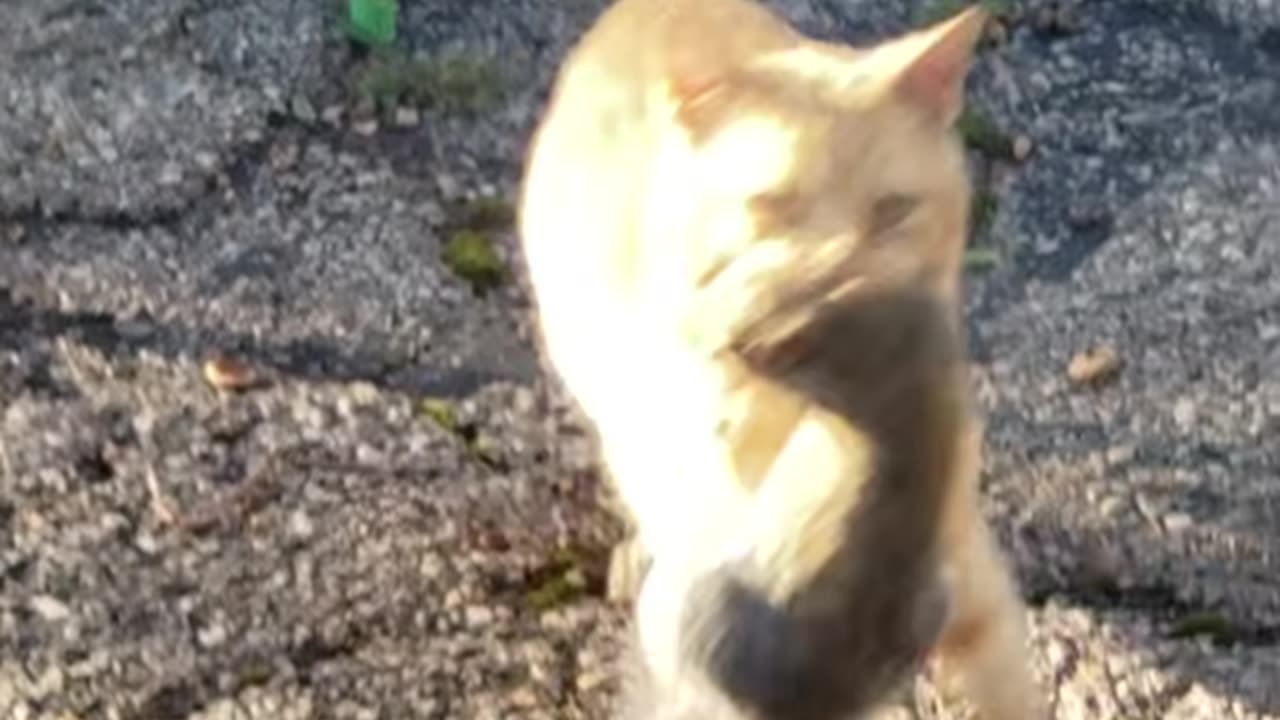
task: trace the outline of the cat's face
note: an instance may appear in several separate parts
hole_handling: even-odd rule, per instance
[[[933,28],[859,51],[811,43],[759,58],[690,98],[680,110],[677,131],[688,133],[688,159],[669,174],[669,184],[699,201],[688,210],[692,282],[729,313],[736,302],[729,296],[768,286],[778,273],[794,271],[802,263],[824,272],[844,262],[849,273],[865,273],[879,280],[927,287],[951,299],[958,286],[967,231],[970,190],[963,153],[952,126],[960,107],[963,82],[982,19],[975,11]]]

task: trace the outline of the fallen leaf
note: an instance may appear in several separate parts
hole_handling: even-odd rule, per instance
[[[259,382],[259,377],[248,364],[226,355],[219,355],[208,360],[204,363],[203,370],[204,377],[208,383],[219,390],[232,391],[244,390]]]
[[[1110,346],[1103,345],[1078,353],[1071,359],[1067,369],[1068,379],[1077,384],[1096,384],[1110,379],[1118,372],[1122,364],[1118,352]]]

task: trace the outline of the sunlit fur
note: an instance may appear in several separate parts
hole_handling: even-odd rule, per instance
[[[869,321],[856,297],[809,324],[831,331],[812,342],[815,354],[773,371],[731,348],[755,327],[770,327],[791,305],[803,309],[840,294],[813,289],[807,279],[862,276],[912,308],[876,311],[933,329],[928,337],[958,337],[958,289],[970,194],[962,152],[950,128],[980,18],[975,14],[858,50],[805,39],[766,11],[743,0],[619,0],[566,58],[528,156],[520,212],[520,231],[547,359],[595,426],[611,477],[653,564],[638,598],[636,618],[646,689],[634,700],[652,720],[839,717],[871,708],[907,668],[904,659],[866,644],[801,658],[792,667],[835,677],[847,670],[862,691],[803,706],[779,688],[757,687],[780,675],[731,655],[702,658],[720,638],[796,645],[794,637],[856,637],[848,608],[901,602],[899,637],[933,648],[966,679],[971,697],[989,720],[1038,720],[1043,712],[1023,655],[1023,606],[976,506],[979,430],[967,405],[963,374],[938,366],[902,380],[894,363],[870,367],[848,348],[874,348],[898,331]],[[913,441],[936,463],[906,474],[922,500],[885,505],[907,522],[867,515],[867,487],[875,488],[886,458],[914,457]],[[909,381],[895,398],[920,409],[918,422],[878,427],[863,394]],[[921,574],[900,582],[867,582],[867,558],[897,548]],[[930,343],[911,341],[900,362],[914,364]],[[747,598],[708,606],[737,582]],[[957,340],[937,346],[952,354],[963,351]]]

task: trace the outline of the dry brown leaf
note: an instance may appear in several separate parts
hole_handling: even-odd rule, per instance
[[[226,391],[236,391],[250,388],[258,382],[258,376],[248,364],[223,354],[209,359],[204,363],[203,372],[206,381],[215,388]]]
[[[1102,345],[1077,353],[1071,360],[1067,369],[1067,375],[1072,382],[1078,384],[1096,384],[1111,379],[1120,369],[1122,362],[1118,352],[1110,346]]]

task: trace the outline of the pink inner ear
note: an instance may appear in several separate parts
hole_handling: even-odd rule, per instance
[[[936,28],[921,40],[922,47],[908,63],[900,80],[900,87],[911,100],[949,124],[958,113],[963,100],[964,82],[969,70],[973,52],[986,21],[986,14],[979,9],[971,9]]]
[[[952,57],[940,52],[941,48],[932,48],[908,68],[902,80],[903,87],[914,100],[930,112],[949,119],[962,94],[964,77],[967,71],[967,56]]]

